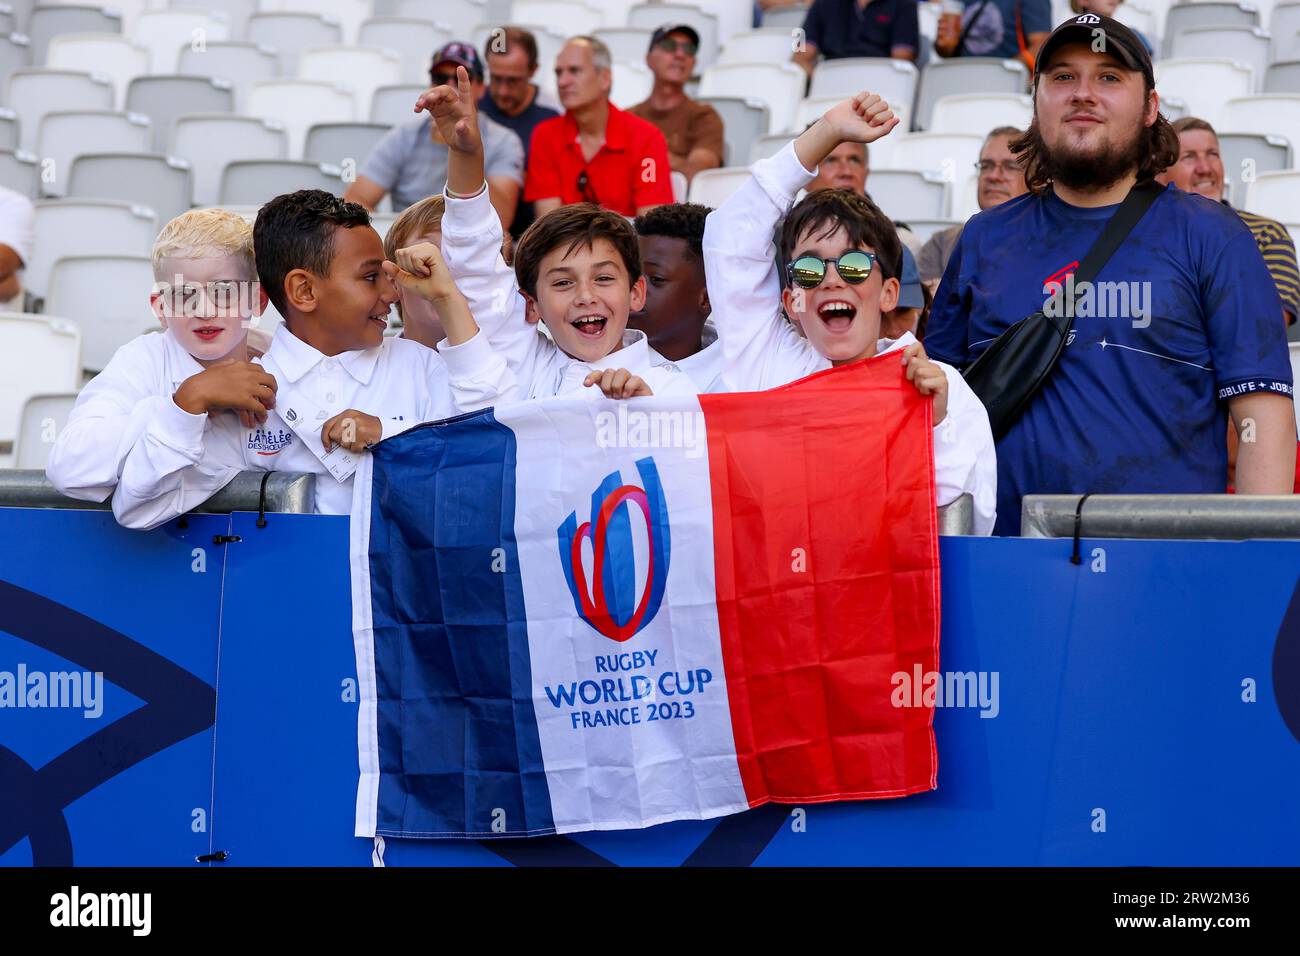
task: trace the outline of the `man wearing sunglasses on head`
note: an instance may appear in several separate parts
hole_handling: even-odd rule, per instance
[[[937,504],[946,505],[967,491],[974,497],[975,533],[989,534],[995,521],[996,463],[992,433],[984,406],[952,367],[930,360],[911,332],[894,339],[881,338],[882,316],[898,306],[903,256],[896,227],[868,198],[840,189],[817,189],[791,208],[797,192],[811,180],[819,164],[842,142],[869,143],[887,134],[899,122],[878,95],[863,93],[837,104],[777,155],[753,164],[751,178],[706,219],[703,247],[707,286],[722,353],[724,391],[753,391],[777,387],[817,371],[886,353],[896,354],[903,376],[923,395],[932,396]],[[770,240],[779,221],[776,256]]]
[[[428,196],[440,194],[447,177],[449,151],[435,124],[425,114],[393,128],[377,143],[344,194],[346,200],[358,203],[373,211],[386,194],[392,192],[393,211],[400,211]],[[519,137],[512,131],[479,113],[478,121],[484,145],[487,177],[491,201],[505,228],[509,228],[514,218],[524,180],[524,149]],[[477,52],[471,45],[452,41],[436,51],[431,59],[430,80],[434,87],[456,82],[456,66],[464,66],[469,74],[476,98],[482,98],[484,91],[484,69]]]
[[[667,141],[671,168],[691,179],[697,171],[722,166],[724,131],[722,118],[711,105],[691,99],[685,94],[684,87],[694,73],[699,36],[691,26],[682,24],[665,24],[654,31],[645,61],[655,78],[653,90],[648,99],[630,108],[629,112],[654,124],[664,135]]]

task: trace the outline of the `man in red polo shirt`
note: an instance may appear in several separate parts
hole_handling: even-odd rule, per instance
[[[565,114],[542,122],[535,128],[530,147],[524,199],[534,203],[538,217],[566,203],[589,202],[630,217],[674,201],[666,140],[657,126],[615,107],[608,99],[612,83],[611,56],[607,47],[598,39],[582,36],[570,39],[556,58],[557,89]]]

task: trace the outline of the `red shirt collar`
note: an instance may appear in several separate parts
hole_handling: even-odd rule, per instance
[[[628,114],[615,106],[612,102],[608,102],[608,116],[605,141],[601,148],[622,152],[627,146],[629,130]],[[566,111],[563,118],[564,122],[565,142],[572,144],[577,142],[579,135],[577,123],[570,111]]]

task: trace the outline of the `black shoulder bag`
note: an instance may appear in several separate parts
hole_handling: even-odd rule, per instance
[[[1001,440],[1050,375],[1059,359],[1072,326],[1075,303],[1060,301],[1051,318],[1041,310],[1019,321],[997,337],[981,355],[963,371],[964,379],[986,407],[995,440]],[[1165,187],[1152,181],[1132,188],[1074,272],[1076,299],[1095,278]],[[1053,298],[1063,299],[1065,293],[1063,288]]]

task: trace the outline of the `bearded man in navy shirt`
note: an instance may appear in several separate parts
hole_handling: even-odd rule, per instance
[[[998,535],[1019,533],[1022,496],[1035,493],[1213,493],[1225,491],[1227,416],[1255,437],[1242,447],[1237,466],[1237,492],[1285,494],[1292,488],[1296,449],[1292,380],[1277,293],[1251,233],[1231,209],[1169,185],[1158,197],[1080,299],[1066,345],[1054,370],[998,445]],[[1042,308],[1053,292],[1072,287],[1071,275],[1134,184],[1149,181],[1177,160],[1179,139],[1160,112],[1150,58],[1133,31],[1109,18],[1086,14],[1064,22],[1043,44],[1035,64],[1033,124],[1011,148],[1023,159],[1029,193],[978,214],[968,222],[940,282],[924,344],[931,359],[966,367],[1004,330]]]

